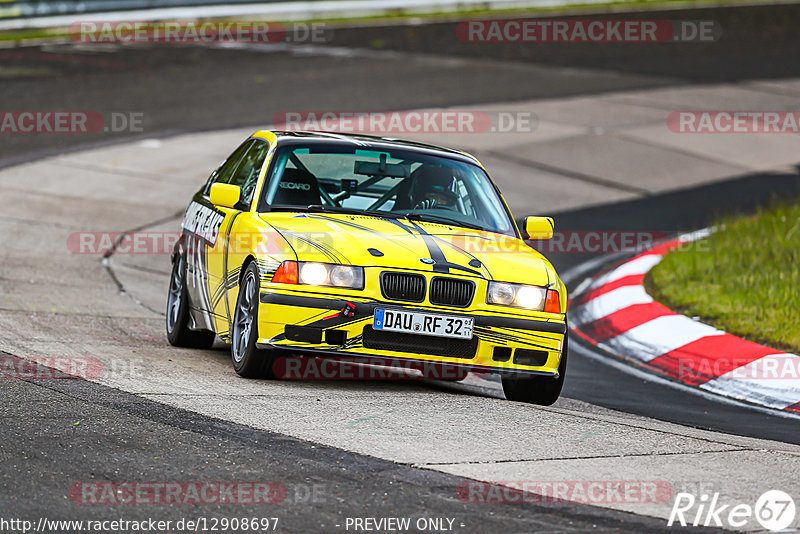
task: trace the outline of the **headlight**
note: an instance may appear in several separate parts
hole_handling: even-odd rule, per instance
[[[547,295],[547,289],[543,287],[526,285],[512,284],[500,282],[490,282],[488,287],[486,303],[491,304],[518,307],[538,311],[544,311]]]
[[[361,270],[362,269],[350,266],[337,265],[331,268],[330,273],[330,281],[333,286],[342,287],[362,287],[362,281]]]
[[[299,267],[299,281],[301,284],[317,286],[329,286],[352,289],[363,289],[364,285],[364,272],[362,267],[305,262],[300,262]]]
[[[512,305],[515,297],[515,286],[504,283],[490,282],[487,297],[487,303],[502,305]]]
[[[537,310],[542,309],[545,301],[546,292],[545,288],[530,286],[521,286],[516,293],[515,303],[519,306],[524,308]]]
[[[299,279],[300,283],[310,285],[325,285],[328,279],[328,270],[325,265],[318,263],[302,263],[299,273]]]

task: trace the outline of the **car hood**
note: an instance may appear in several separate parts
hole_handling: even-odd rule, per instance
[[[546,259],[518,238],[446,225],[415,221],[387,219],[369,216],[313,213],[292,213],[275,212],[260,215],[262,219],[276,230],[292,248],[299,261],[307,261],[446,273],[456,275],[477,276],[492,280],[540,285],[546,285],[556,280],[555,271]]]

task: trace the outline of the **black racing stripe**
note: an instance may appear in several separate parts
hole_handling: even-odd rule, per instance
[[[280,227],[273,223],[272,225],[282,236],[289,244],[296,253],[297,246],[292,244],[291,240],[299,241],[313,247],[329,259],[333,263],[347,264],[350,262],[343,256],[338,255],[337,251],[331,247],[327,247],[317,242],[304,237],[293,230],[284,227]]]
[[[429,254],[431,259],[435,262],[433,266],[433,271],[438,273],[449,274],[450,270],[446,257],[433,236],[429,234],[426,230],[419,225],[413,222],[410,222],[419,233],[428,249]]]
[[[497,327],[524,330],[533,330],[543,332],[563,334],[566,333],[566,324],[562,323],[545,321],[533,319],[487,316],[475,316],[475,325],[480,326]]]
[[[306,238],[301,236],[293,235],[293,238],[310,246],[318,251],[328,258],[331,262],[338,262],[340,263],[336,253],[329,248],[315,241]]]
[[[257,266],[261,275],[261,280],[270,280],[277,270],[280,263],[274,260],[264,260],[256,259]],[[239,274],[237,273],[237,279]]]
[[[322,312],[321,312],[306,320],[311,321],[317,320],[323,316],[329,316],[330,314],[330,310],[326,310]]]
[[[473,333],[482,341],[490,342],[496,344],[503,345],[507,345],[508,340],[500,338],[496,338],[492,336],[480,333],[476,331]]]
[[[262,293],[260,297],[260,302],[265,303],[303,307],[320,308],[333,311],[341,311],[349,301],[337,299],[330,299],[314,297],[284,295],[272,293]],[[354,317],[347,317],[343,315],[338,315],[333,317],[318,319],[324,312],[316,315],[310,319],[310,323],[302,324],[302,326],[328,328],[346,326],[360,321],[372,314],[374,309],[371,305],[366,307],[357,302],[353,302],[356,306],[356,311]]]
[[[445,258],[444,254],[436,242],[430,242],[429,239],[438,240],[453,247],[473,259],[478,259],[478,258],[438,237],[427,233],[422,227],[412,223],[425,243],[433,260],[437,262],[434,267],[434,272],[449,273],[449,269],[458,269],[479,276],[483,276],[480,272],[454,263],[448,262]],[[382,233],[371,228],[351,222],[333,218],[322,215],[314,214],[307,217],[328,221],[346,226],[369,233],[376,234]],[[412,235],[416,235],[411,229],[396,219],[387,217],[383,220],[392,224],[402,229]],[[441,253],[441,260],[438,260],[432,246]],[[488,275],[491,276],[485,265],[481,262]],[[438,270],[436,265],[439,265]]]
[[[406,232],[413,236],[417,236],[411,229],[396,219],[388,218],[386,221],[400,228]]]
[[[470,273],[480,277],[482,276],[480,272],[460,265],[452,262],[444,262],[441,264],[450,269],[458,270]]]
[[[319,308],[334,310],[342,310],[347,302],[351,302],[356,305],[356,315],[354,319],[362,318],[373,313],[376,307],[391,307],[415,311],[455,315],[447,310],[438,310],[413,307],[403,307],[395,303],[361,302],[334,298],[314,297],[273,293],[261,293],[260,302],[292,306]],[[530,335],[534,335],[538,332],[564,334],[566,330],[566,323],[555,322],[533,319],[467,314],[459,312],[454,314],[474,318],[476,328],[483,327],[492,327],[531,331]]]
[[[317,214],[309,214],[308,218],[323,220],[337,224],[339,224],[370,233],[377,233],[374,229],[348,221]]]
[[[508,341],[525,346],[519,348],[526,348],[534,347],[546,351],[552,352],[558,349],[536,343],[532,343],[526,340],[517,338],[511,338],[499,337],[495,339],[494,337],[476,333],[479,338],[484,341],[493,342],[507,346]]]
[[[532,342],[530,338],[536,338],[542,340],[553,341],[553,338],[541,335],[532,331],[526,331],[523,337],[518,334],[511,334],[503,332],[498,332],[487,328],[479,327],[475,327],[474,332],[483,336],[491,336],[503,339],[513,340],[519,342],[530,343]]]
[[[497,340],[517,342],[521,342],[524,341],[520,338],[506,334],[496,333],[494,332],[476,328],[474,331],[475,335],[479,336],[480,338],[490,340]]]
[[[291,233],[291,237],[296,240],[305,243],[318,251],[328,258],[331,262],[336,263],[345,264],[349,263],[347,259],[337,254],[336,250],[330,247],[327,247],[317,242],[298,235]]]
[[[229,273],[223,283],[215,289],[213,296],[211,298],[211,303],[212,309],[215,309],[225,295],[227,291],[235,288],[238,284],[239,269],[236,269],[234,273]]]
[[[224,284],[219,286],[215,291],[210,300],[212,309],[216,309],[217,306],[222,299],[226,286]]]
[[[363,317],[358,318],[346,317],[342,315],[337,315],[337,316],[319,320],[309,323],[301,325],[299,326],[316,327],[325,329],[329,328],[350,326],[361,321],[365,318]]]
[[[345,349],[362,347],[363,343],[363,335],[359,334],[347,340],[343,346]]]
[[[365,318],[363,317],[358,318],[346,317],[342,315],[337,315],[337,316],[324,319],[319,319],[309,323],[293,325],[284,325],[287,326],[300,326],[304,327],[325,329],[346,327],[359,322]],[[285,333],[279,335],[274,338],[274,341],[280,341],[286,339]]]
[[[461,247],[457,246],[453,243],[437,236],[434,237],[463,254],[471,258],[471,260],[476,260],[480,262],[482,268],[485,272],[485,277],[489,280],[494,280],[494,279],[485,263],[478,258]],[[476,273],[480,276],[482,274],[476,271],[470,271]],[[465,270],[467,268],[462,268]]]
[[[213,308],[209,294],[208,255],[207,247],[202,237],[197,237],[197,243],[198,251],[201,267],[201,279],[204,275],[205,280],[198,280],[203,283],[198,284],[200,287],[200,291],[210,309],[207,310],[208,316],[208,320],[211,325],[215,325],[213,318]]]
[[[480,276],[480,273],[471,269],[447,262],[443,252],[436,242],[435,237],[429,234],[421,227],[412,222],[413,227],[417,230],[418,234],[414,234],[413,230],[395,218],[387,218],[381,219],[395,225],[410,234],[418,236],[422,238],[428,249],[430,257],[436,262],[433,268],[434,272],[444,273],[448,273],[451,266]],[[354,228],[368,233],[377,234],[383,233],[371,228],[354,223],[320,215],[314,215],[309,217],[328,221]]]
[[[313,297],[302,295],[295,295],[275,293],[261,293],[260,298],[260,302],[274,304],[292,306],[318,308],[333,310],[342,310],[348,301],[343,299],[319,297]],[[358,302],[354,302],[357,307],[357,314],[360,307]]]

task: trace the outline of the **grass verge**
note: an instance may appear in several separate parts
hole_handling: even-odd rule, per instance
[[[648,292],[658,301],[674,310],[700,319],[728,332],[775,348],[800,354],[800,204],[776,204],[758,212],[755,216],[744,218],[729,218],[718,221],[718,230],[707,239],[669,253],[648,275],[645,282]]]

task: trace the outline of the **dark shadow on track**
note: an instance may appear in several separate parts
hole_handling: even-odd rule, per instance
[[[121,514],[127,521],[168,520],[202,517],[279,517],[278,532],[346,532],[345,519],[354,517],[390,515],[400,517],[448,517],[454,519],[454,532],[669,532],[665,520],[567,502],[548,505],[522,501],[520,493],[511,494],[518,502],[470,502],[464,489],[467,479],[354,453],[178,409],[135,395],[81,379],[0,379],[0,395],[15,402],[6,402],[0,418],[0,432],[16,438],[1,440],[0,451],[6,469],[0,469],[0,482],[14,491],[0,492],[0,506],[21,516],[100,521],[119,519]],[[198,487],[221,482],[242,484],[243,493],[235,489],[227,496],[203,489],[194,494],[184,489],[171,497],[162,491],[147,490],[142,505],[135,505],[133,490],[111,489],[110,483],[152,484],[180,482]],[[280,490],[259,497],[248,484],[272,483]],[[28,363],[26,369],[34,376],[52,375],[53,370]],[[0,353],[6,366],[20,366],[20,359]],[[32,406],[37,420],[32,426]],[[707,531],[689,528],[687,532]]]

